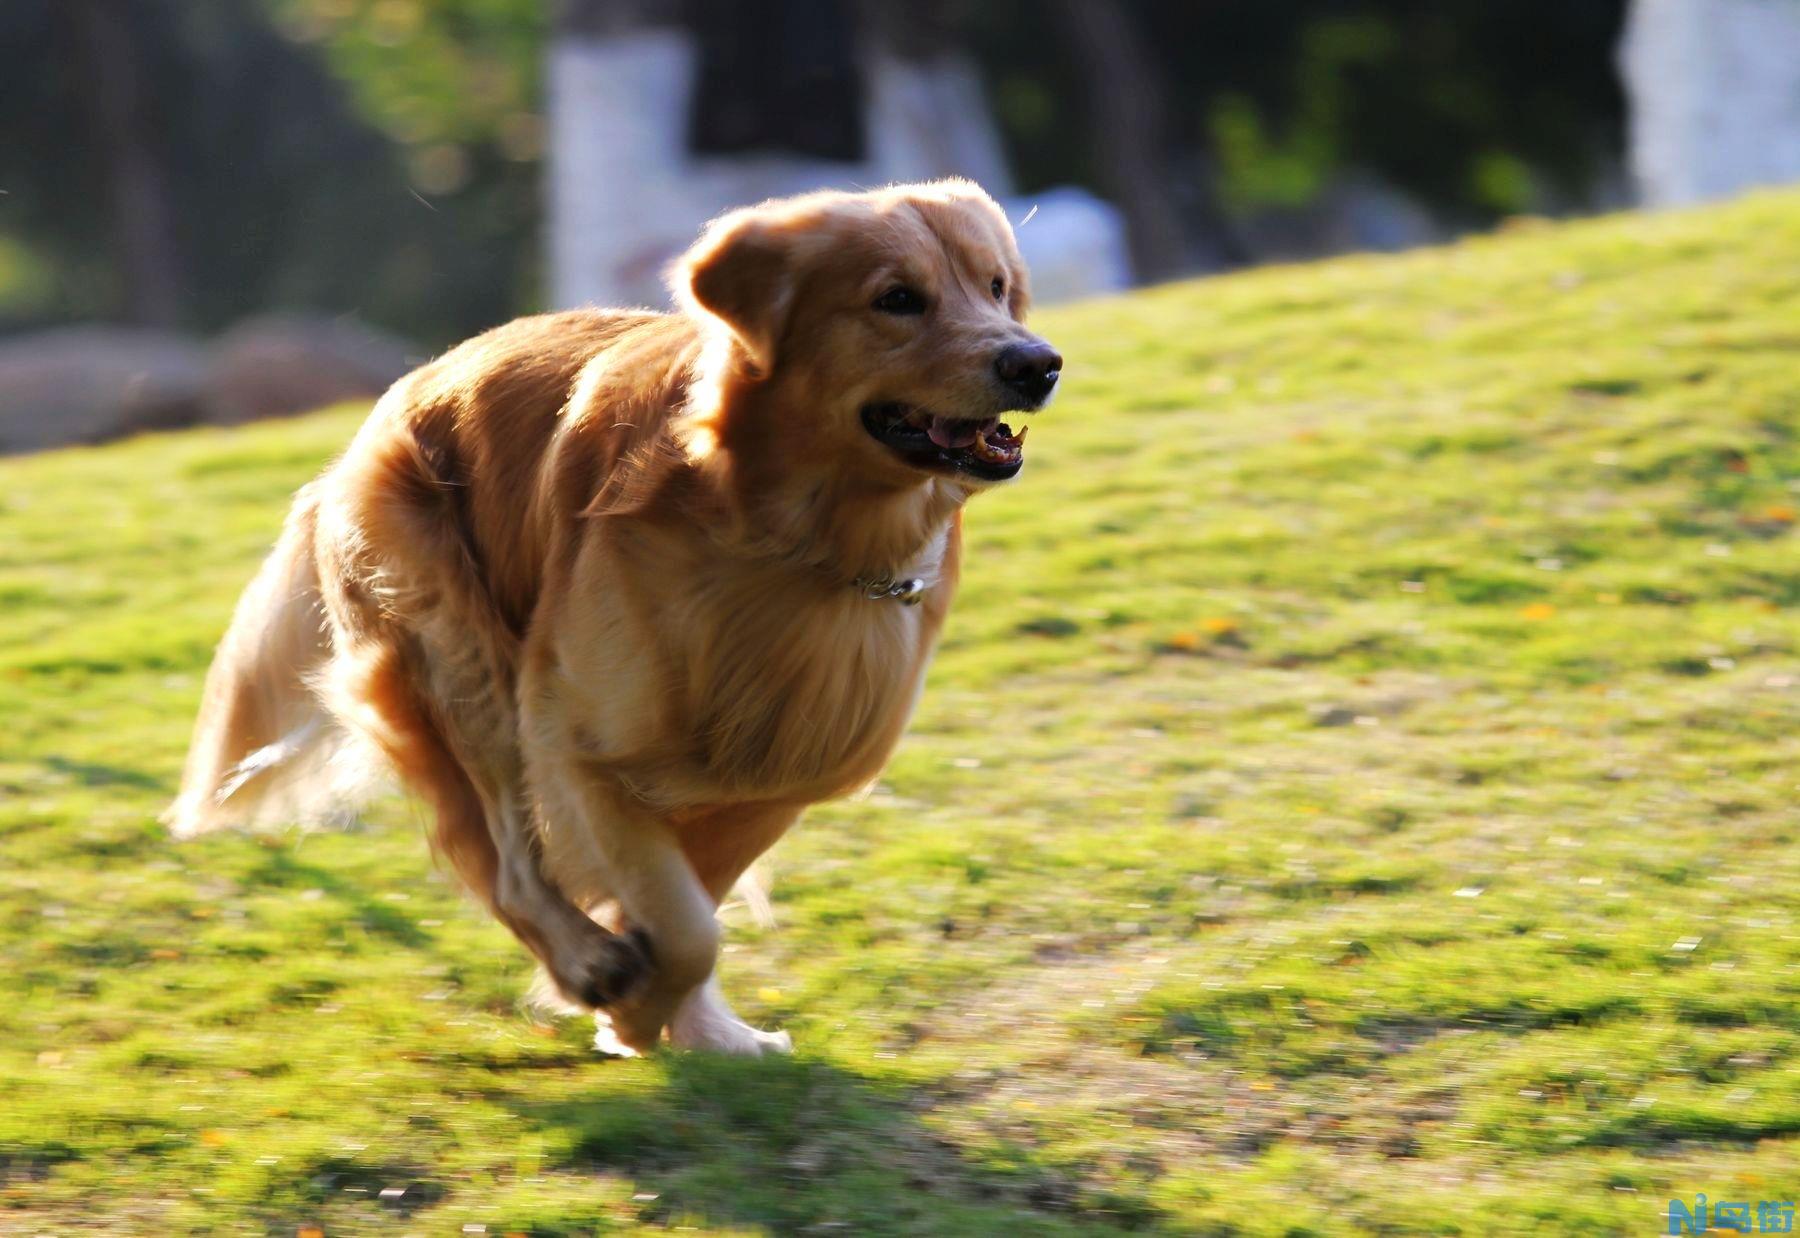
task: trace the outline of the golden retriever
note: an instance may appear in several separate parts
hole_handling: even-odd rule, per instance
[[[787,1049],[787,1036],[749,1028],[728,1007],[715,981],[719,901],[808,805],[869,784],[901,737],[958,581],[961,507],[972,494],[1020,471],[1023,439],[998,417],[1043,406],[1058,380],[1062,358],[1023,326],[1028,278],[1003,211],[974,184],[950,181],[857,193],[823,192],[729,213],[710,224],[672,273],[679,313],[584,309],[523,319],[473,339],[401,380],[382,398],[343,456],[298,493],[278,544],[243,597],[212,665],[172,824],[182,836],[295,805],[328,789],[341,740],[365,739],[435,811],[434,845],[466,884],[538,958],[563,998],[597,1011],[602,1046],[641,1053],[659,1042],[745,1054]]]

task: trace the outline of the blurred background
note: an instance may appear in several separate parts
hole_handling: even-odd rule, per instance
[[[1787,0],[1255,0],[918,0],[684,0],[8,0],[0,9],[0,451],[92,440],[146,427],[251,419],[378,390],[420,357],[519,313],[580,302],[661,304],[661,271],[707,217],[731,205],[810,188],[962,173],[1003,198],[1019,232],[1044,302],[1258,263],[1433,243],[1519,215],[1563,215],[1720,196],[1749,185],[1800,178],[1800,5]]]

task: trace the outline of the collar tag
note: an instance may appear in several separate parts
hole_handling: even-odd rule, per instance
[[[905,606],[912,606],[919,603],[926,588],[925,580],[918,578],[906,578],[897,580],[890,577],[867,578],[860,577],[853,581],[854,586],[861,590],[865,598],[875,601],[896,600]]]

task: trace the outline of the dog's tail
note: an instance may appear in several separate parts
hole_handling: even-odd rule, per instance
[[[209,671],[179,794],[164,817],[179,838],[225,827],[320,819],[343,807],[346,780],[337,760],[347,737],[314,694],[310,683],[331,656],[331,639],[324,614],[314,554],[316,500],[309,487],[300,491],[278,542],[242,596]]]

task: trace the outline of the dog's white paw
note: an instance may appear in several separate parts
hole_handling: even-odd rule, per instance
[[[764,1032],[732,1018],[680,1024],[670,1030],[670,1043],[673,1048],[723,1053],[736,1056],[791,1055],[793,1048],[792,1037],[785,1031]],[[640,1052],[623,1042],[619,1037],[608,1013],[595,1011],[596,1030],[593,1041],[595,1050],[603,1056],[618,1058],[633,1058],[641,1056]]]
[[[785,1031],[763,1032],[749,1025],[737,1017],[726,1001],[714,976],[687,997],[675,1013],[669,1028],[670,1043],[676,1047],[751,1057],[792,1053],[792,1039]]]
[[[764,1032],[734,1019],[728,1022],[710,1021],[703,1027],[678,1027],[671,1030],[671,1044],[678,1048],[723,1053],[739,1056],[790,1055],[793,1049],[791,1036],[785,1031]]]
[[[634,1058],[640,1056],[637,1050],[633,1049],[618,1038],[610,1017],[605,1011],[596,1011],[594,1016],[596,1025],[596,1030],[593,1043],[596,1051],[605,1056],[620,1058]]]
[[[763,1045],[763,1052],[784,1055],[791,1055],[793,1051],[793,1043],[791,1035],[786,1030],[778,1030],[771,1032],[764,1032],[751,1030]]]

